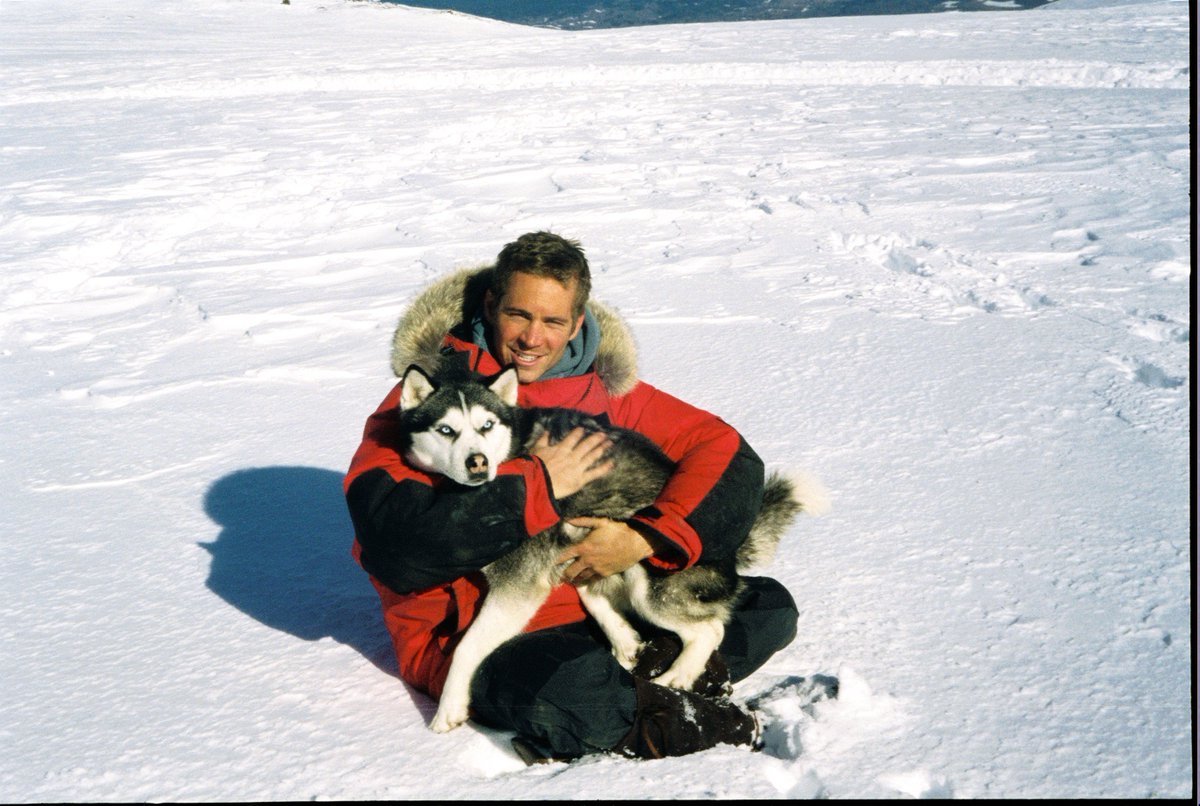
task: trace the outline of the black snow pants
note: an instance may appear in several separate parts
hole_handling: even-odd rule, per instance
[[[615,661],[605,637],[592,619],[523,634],[504,643],[488,657],[476,672],[471,685],[471,716],[486,725],[515,732],[542,745],[556,755],[572,757],[613,748],[629,734],[637,716],[638,703],[633,676]],[[747,587],[738,602],[719,649],[733,682],[747,677],[795,637],[798,612],[790,593],[777,580],[761,577],[744,577]],[[651,638],[656,629],[642,623],[634,624],[645,640]]]

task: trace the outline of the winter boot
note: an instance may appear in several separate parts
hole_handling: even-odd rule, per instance
[[[637,707],[634,724],[628,734],[610,750],[616,753],[636,758],[651,759],[685,755],[714,747],[719,744],[743,745],[758,749],[760,742],[758,721],[754,715],[727,699],[708,699],[693,692],[663,687],[635,677],[634,681],[637,699]]]
[[[537,741],[517,735],[511,739],[511,747],[527,766],[531,766],[559,762],[571,762],[580,756],[555,753]]]
[[[654,636],[646,643],[638,656],[636,664],[632,672],[635,678],[651,680],[667,671],[682,651],[682,642],[674,633],[663,633]],[[719,652],[714,651],[708,661],[704,671],[692,686],[692,691],[704,697],[712,699],[729,697],[732,692],[732,684],[728,667],[724,659]]]

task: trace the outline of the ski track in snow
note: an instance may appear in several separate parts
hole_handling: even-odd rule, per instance
[[[406,70],[399,74],[382,74],[376,69],[359,71],[341,70],[342,75],[271,77],[203,82],[188,80],[127,87],[102,87],[34,93],[21,97],[19,105],[126,101],[247,98],[258,96],[280,97],[292,94],[366,92],[483,92],[572,91],[614,87],[659,87],[665,84],[691,89],[747,86],[756,88],[831,86],[892,87],[912,86],[1069,88],[1082,89],[1115,88],[1188,89],[1189,70],[1170,63],[1127,65],[1049,60],[1019,63],[983,60],[932,65],[925,61],[911,63],[852,61],[791,62],[783,65],[771,61],[687,64],[665,61],[626,66],[591,65],[533,73],[526,67],[502,68]]]
[[[1172,1],[1066,0],[1029,12],[803,20],[562,33],[367,2],[164,4],[9,0],[0,5],[0,410],[7,434],[0,459],[5,533],[1,793],[10,801],[90,800],[675,797],[717,798],[1184,797],[1190,792],[1188,453],[1191,347],[1187,4]],[[473,726],[440,738],[426,730],[433,704],[398,681],[372,590],[348,556],[350,533],[338,485],[365,418],[388,388],[390,328],[416,290],[454,267],[487,261],[511,237],[539,227],[581,238],[592,261],[597,295],[622,310],[637,335],[644,378],[733,422],[771,466],[807,466],[834,488],[834,513],[798,524],[769,570],[798,596],[800,636],[735,691],[748,699],[798,675],[838,674],[840,698],[810,705],[785,695],[772,702],[766,752],[719,748],[695,757],[638,763],[605,757],[525,769],[500,733]],[[702,346],[697,361],[680,361],[682,345]]]

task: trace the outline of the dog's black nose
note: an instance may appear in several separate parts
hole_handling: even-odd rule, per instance
[[[488,460],[486,456],[480,453],[475,453],[467,457],[465,465],[469,476],[473,478],[486,475],[488,471]]]

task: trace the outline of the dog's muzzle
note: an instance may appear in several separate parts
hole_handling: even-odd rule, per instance
[[[467,457],[465,465],[469,482],[483,482],[488,480],[489,463],[487,457],[481,453],[475,453]]]

